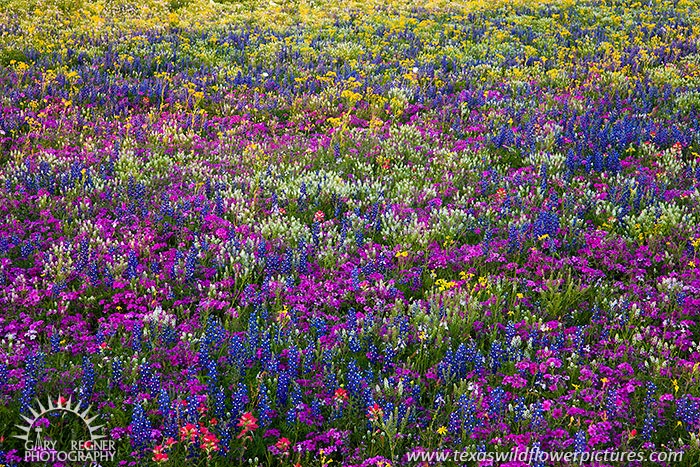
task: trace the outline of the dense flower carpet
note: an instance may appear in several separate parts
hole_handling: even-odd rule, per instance
[[[698,1],[337,2],[304,0],[284,2],[5,0],[0,11],[0,465],[30,465],[24,451],[41,448],[45,465],[74,465],[55,446],[84,438],[86,427],[113,455],[100,465],[396,466],[431,465],[420,453],[543,451],[683,451],[683,466],[700,462],[700,8]],[[497,462],[483,457],[472,465],[578,465],[541,460]]]

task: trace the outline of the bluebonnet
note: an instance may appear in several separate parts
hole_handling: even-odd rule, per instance
[[[573,338],[573,343],[576,348],[577,353],[581,356],[584,352],[584,327],[580,325],[575,327],[576,329]]]
[[[87,239],[83,239],[79,244],[79,248],[78,255],[75,268],[79,272],[81,272],[87,267],[89,258],[89,243]]]
[[[608,421],[614,419],[617,415],[618,408],[617,403],[617,390],[611,390],[606,394],[605,401],[605,409]]]
[[[354,267],[351,273],[352,281],[352,286],[353,290],[358,290],[360,281],[359,278],[359,268],[355,267]]]
[[[271,372],[275,372],[277,369],[277,361],[276,357],[272,351],[271,346],[271,338],[269,332],[264,332],[263,337],[261,348],[261,362],[264,370]]]
[[[493,418],[500,416],[503,412],[505,408],[505,391],[501,387],[497,387],[492,390],[490,395],[489,410],[489,415]]]
[[[568,149],[565,165],[567,169],[566,175],[569,179],[574,173],[577,167],[577,161],[573,149]]]
[[[199,414],[198,410],[199,402],[197,396],[194,394],[192,394],[187,397],[186,401],[185,414],[185,419],[189,422],[194,424],[198,424]]]
[[[52,353],[59,353],[60,351],[60,343],[61,339],[58,333],[54,332],[51,336],[50,338],[51,350]]]
[[[81,409],[85,409],[89,406],[89,401],[93,393],[95,382],[95,370],[94,365],[87,356],[83,356],[82,363],[83,375],[79,395],[79,402]]]
[[[126,277],[130,280],[137,277],[137,269],[139,264],[138,260],[138,256],[134,250],[130,250],[128,254],[127,261]]]
[[[516,330],[515,325],[512,321],[508,321],[506,325],[505,332],[505,342],[509,360],[515,360],[517,356],[513,354],[516,352],[512,344],[513,340],[516,336]]]
[[[298,207],[301,212],[305,211],[307,206],[307,199],[308,199],[306,183],[302,182],[300,189],[300,193],[297,201]]]
[[[314,398],[311,402],[311,411],[313,416],[315,420],[322,420],[321,404],[320,400],[318,398]]]
[[[593,153],[591,157],[591,165],[594,171],[598,172],[602,172],[604,167],[604,160],[603,155],[599,149],[596,149]]]
[[[24,374],[24,386],[22,389],[20,400],[20,413],[24,414],[28,412],[33,399],[36,395],[37,386],[42,376],[45,365],[45,360],[43,352],[38,352],[28,356]]]
[[[165,389],[160,389],[157,401],[160,413],[165,417],[170,413],[171,407],[171,402],[167,392]]]
[[[236,420],[244,413],[246,404],[249,402],[247,386],[243,382],[239,382],[236,390],[232,396],[232,410],[231,408],[232,419]]]
[[[213,394],[214,413],[217,418],[221,420],[225,417],[226,411],[225,394],[222,388],[218,387],[213,390],[214,391],[210,390],[210,394]]]
[[[372,341],[369,346],[367,354],[367,358],[371,363],[376,364],[380,361],[381,358],[377,347]]]
[[[535,402],[532,407],[532,414],[531,425],[533,429],[538,429],[543,426],[546,422],[544,415],[543,407],[541,402]]]
[[[299,366],[301,358],[301,353],[296,345],[292,344],[288,349],[287,358],[287,364],[288,366],[287,371],[291,378],[296,377],[299,373]]]
[[[504,352],[500,342],[498,341],[493,341],[491,345],[490,356],[491,367],[492,371],[496,372],[500,368],[502,363],[504,360]]]
[[[26,258],[33,253],[34,249],[34,246],[31,241],[28,241],[22,245],[20,251],[21,257]]]
[[[327,334],[328,330],[328,326],[325,320],[321,316],[317,316],[312,319],[311,323],[311,327],[315,330],[318,337],[321,337]]]
[[[123,372],[123,363],[121,359],[117,357],[113,360],[112,365],[112,376],[110,384],[112,387],[116,387],[121,383]]]
[[[485,233],[483,241],[483,248],[484,252],[488,252],[490,249],[491,242],[493,237],[493,232],[489,224],[487,223],[485,227],[484,226]]]
[[[363,246],[364,242],[364,235],[362,231],[361,230],[357,230],[355,233],[355,237],[356,245],[359,249],[360,248]]]
[[[167,324],[164,328],[160,336],[161,343],[168,348],[173,346],[177,343],[178,339],[177,333],[173,327]]]
[[[272,409],[270,405],[270,400],[268,395],[268,391],[266,386],[263,382],[260,386],[258,405],[257,407],[259,412],[260,418],[260,425],[263,427],[269,426],[272,421]]]
[[[144,362],[139,365],[139,381],[138,379],[139,386],[143,391],[155,397],[158,392],[160,387],[160,383],[159,379],[152,370],[149,362]]]
[[[96,261],[91,261],[89,265],[87,275],[91,286],[96,287],[100,284],[99,269]]]
[[[453,369],[455,372],[457,377],[462,379],[466,377],[467,373],[468,354],[466,345],[461,342],[458,348],[454,355],[453,362]]]
[[[190,249],[186,257],[185,262],[185,280],[188,284],[194,281],[196,268],[198,261],[197,257],[198,255],[197,249],[193,245]]]
[[[677,399],[676,405],[676,418],[682,422],[689,431],[695,431],[700,421],[700,400],[691,397],[691,396],[687,394]]]
[[[587,439],[585,430],[580,430],[575,433],[574,438],[574,452],[581,453],[586,452],[587,446]]]
[[[308,254],[306,248],[306,244],[302,238],[299,243],[298,249],[299,255],[298,269],[298,273],[304,275],[308,273]]]
[[[514,226],[509,227],[508,240],[508,251],[511,252],[520,251],[522,247],[519,234],[519,229]]]
[[[296,422],[297,416],[297,409],[303,403],[301,390],[297,384],[294,383],[291,396],[291,407],[287,413],[287,417],[286,420],[288,424],[292,424]]]
[[[139,322],[134,324],[132,332],[132,349],[136,352],[140,352],[142,349],[142,332],[143,328],[142,324]]]
[[[523,396],[517,396],[516,399],[514,409],[514,422],[518,423],[519,422],[524,420],[527,411],[527,407],[525,405]]]
[[[348,221],[344,216],[341,221],[341,226],[340,243],[343,245],[347,237],[348,227]]]
[[[282,407],[286,406],[287,402],[288,394],[289,387],[291,383],[291,379],[288,373],[285,371],[280,374],[278,378],[276,393],[276,401],[278,405]]]
[[[348,337],[348,348],[349,348],[351,352],[356,352],[354,353],[361,352],[362,350],[362,346],[360,342],[360,339],[358,339],[357,334],[353,330]]]
[[[353,395],[358,396],[361,394],[362,386],[362,375],[361,371],[357,365],[356,361],[353,358],[348,364],[346,372],[346,381],[349,392]]]
[[[538,238],[546,234],[551,237],[555,236],[559,229],[560,223],[559,217],[556,213],[549,211],[541,211],[534,225],[534,236]]]
[[[541,166],[540,171],[540,190],[543,195],[547,194],[548,184],[548,170],[547,166],[544,162]]]
[[[539,456],[535,455],[533,460],[534,460],[532,467],[545,467],[546,465],[543,456]],[[533,451],[538,453],[541,451],[540,442],[538,441],[533,444]]]
[[[304,351],[304,356],[302,370],[302,374],[306,374],[311,373],[314,369],[314,363],[313,356],[315,352],[315,346],[310,342]]]
[[[320,243],[320,224],[317,220],[312,223],[312,236],[313,242],[316,247],[319,247]]]
[[[138,450],[146,449],[150,444],[150,439],[152,428],[151,422],[147,417],[144,409],[141,404],[136,404],[132,415],[131,424],[131,438],[133,446]]]
[[[614,149],[610,151],[606,160],[606,169],[613,173],[617,173],[621,171],[621,166],[619,158],[619,153]]]
[[[281,266],[281,270],[282,274],[286,275],[290,275],[292,273],[293,261],[293,254],[292,250],[288,248],[285,252],[284,259]]]
[[[247,358],[247,350],[244,344],[244,338],[239,335],[235,335],[231,337],[229,347],[229,355],[228,359],[229,363],[234,369],[239,368],[244,366]]]
[[[2,391],[8,383],[9,373],[7,365],[4,363],[0,363],[0,391]]]

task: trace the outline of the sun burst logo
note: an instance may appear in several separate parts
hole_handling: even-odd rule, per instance
[[[95,466],[100,461],[113,461],[115,453],[114,440],[107,440],[101,429],[104,425],[94,424],[99,415],[90,416],[91,405],[81,411],[80,402],[73,403],[72,398],[66,398],[59,396],[55,401],[48,397],[46,406],[37,398],[38,409],[30,407],[31,416],[20,414],[25,423],[14,425],[24,433],[13,437],[24,441],[25,453],[24,462],[64,462],[69,461],[76,462],[91,462]],[[45,416],[52,413],[71,414],[81,421],[89,435],[89,440],[70,440],[70,449],[65,449],[65,446],[58,446],[58,440],[46,436],[43,432],[48,423]]]

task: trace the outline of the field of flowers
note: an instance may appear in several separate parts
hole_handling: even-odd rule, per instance
[[[411,453],[439,450],[506,452],[524,447],[577,452],[604,450],[685,450],[683,465],[700,465],[700,1],[439,2],[367,1],[204,2],[195,0],[1,0],[0,9],[0,465],[26,465],[18,424],[32,416],[37,399],[67,397],[92,413],[117,449],[113,465],[403,466]],[[33,421],[49,439],[80,439],[79,421],[50,416]],[[551,465],[511,462],[508,467]]]

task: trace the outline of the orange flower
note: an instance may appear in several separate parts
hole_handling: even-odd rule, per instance
[[[257,422],[257,418],[255,418],[251,412],[245,412],[241,417],[238,424],[239,427],[242,427],[242,432],[236,437],[239,438],[246,436],[250,432],[251,432],[258,428]]]
[[[285,437],[281,437],[277,442],[275,445],[276,448],[283,452],[286,452],[289,448],[291,444],[290,440],[289,439]]]
[[[377,422],[382,418],[383,414],[383,409],[376,403],[368,409],[368,411],[367,415],[369,419],[372,423],[376,423]]]
[[[504,201],[507,196],[507,192],[505,188],[502,187],[497,189],[493,196],[496,202],[500,204]]]
[[[164,452],[164,447],[161,445],[159,445],[154,447],[153,452],[153,460],[157,463],[162,463],[167,461],[168,459],[168,454]]]
[[[202,437],[202,442],[200,447],[208,453],[219,450],[219,440],[212,432],[207,432],[207,434]]]
[[[189,423],[180,428],[180,438],[182,442],[186,439],[193,440],[197,435],[197,428],[193,423]]]
[[[348,399],[348,391],[343,388],[338,388],[337,390],[336,388],[334,395],[334,399],[337,404],[341,404],[347,401]]]

